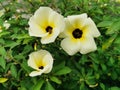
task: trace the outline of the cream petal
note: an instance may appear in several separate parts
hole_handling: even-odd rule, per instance
[[[38,66],[39,66],[40,63],[41,65],[43,61],[42,61],[45,55],[47,55],[49,52],[45,50],[38,50],[40,51],[32,52],[29,56],[28,65],[33,68],[37,70],[39,70]]]
[[[51,72],[53,65],[49,65],[45,67],[44,73],[48,73]]]
[[[61,33],[62,32],[63,32],[65,25],[64,21],[64,17],[56,12],[54,11],[55,12],[51,12],[49,16],[49,26],[52,22],[53,23],[55,28],[61,28],[59,29]]]
[[[47,36],[41,38],[41,42],[42,44],[46,44],[54,42],[58,35],[59,35],[60,31],[59,29],[61,28],[55,28],[51,31],[53,31],[52,34],[48,34]]]
[[[50,67],[53,63],[53,58],[50,53],[47,53],[43,58],[43,63],[46,65],[50,65]]]
[[[92,36],[90,37],[88,37],[84,38],[84,39],[81,43],[80,53],[82,54],[86,54],[90,52],[95,51],[97,48],[94,40]]]
[[[37,76],[42,74],[44,72],[37,71],[33,71],[28,75],[32,77]]]
[[[31,17],[28,23],[29,23],[30,26],[29,31],[29,35],[32,36],[42,37],[47,35],[46,30],[45,32],[44,28],[41,28],[36,22],[34,18],[35,17]]]
[[[80,45],[79,41],[75,40],[73,40],[70,38],[66,38],[62,40],[61,45],[61,46],[63,49],[64,50],[70,55],[73,55],[79,51],[81,46]]]
[[[71,25],[75,28],[82,28],[84,25],[85,19],[87,19],[87,15],[88,14],[84,13],[79,15],[75,15],[69,16],[67,17]]]
[[[47,7],[41,7],[35,12],[34,17],[36,21],[39,25],[44,27],[45,29],[47,22],[48,24],[48,21],[50,13],[54,12],[53,11],[51,8]]]
[[[97,27],[94,22],[91,18],[88,18],[86,21],[85,29],[86,28],[89,32],[90,30],[90,34],[94,37],[96,37],[100,36],[100,33],[98,29],[97,28]]]
[[[29,59],[27,63],[28,63],[28,66],[32,67],[34,69],[38,70],[38,67],[34,60],[34,56],[33,58],[30,54],[29,57]]]

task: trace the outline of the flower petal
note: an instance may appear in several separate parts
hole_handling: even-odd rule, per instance
[[[44,57],[43,60],[43,64],[45,64],[44,71],[44,73],[48,73],[52,70],[53,64],[53,59],[51,55],[49,54],[51,53],[47,53]]]
[[[85,26],[88,31],[90,31],[90,33],[93,37],[97,37],[100,36],[100,33],[95,24],[91,18],[89,18],[87,19],[85,24],[87,24]]]
[[[39,26],[36,22],[34,18],[35,17],[31,17],[28,23],[29,23],[30,26],[29,31],[29,35],[32,36],[42,37],[48,35],[48,33],[46,33],[45,29]]]
[[[75,28],[82,28],[84,25],[85,19],[87,19],[87,15],[88,14],[84,13],[79,15],[75,15],[69,16],[67,17],[71,25]]]
[[[48,53],[50,53],[48,51],[44,50],[39,50],[39,51],[31,53],[29,56],[28,65],[37,70],[39,70],[39,67],[38,69],[39,64],[43,63],[42,62],[43,57]]]
[[[64,21],[64,17],[56,12],[54,11],[55,12],[51,12],[49,16],[49,26],[52,22],[54,25],[53,24],[54,27],[52,28],[57,28],[55,27],[59,28],[60,33],[61,32],[63,32],[65,25]]]
[[[31,56],[33,55],[29,55],[28,66],[32,67],[34,69],[39,70],[37,65],[35,61],[34,62],[34,57]]]
[[[36,22],[41,26],[45,28],[46,28],[46,24],[48,24],[49,14],[53,12],[53,10],[51,8],[47,7],[41,7],[35,12],[34,17]]]
[[[88,37],[84,38],[84,39],[81,43],[80,53],[82,54],[86,54],[90,52],[95,51],[97,48],[94,40],[93,37]]]
[[[30,74],[30,76],[34,76],[41,75],[43,73],[48,73],[52,70],[53,64],[53,59],[51,55],[48,51],[44,50],[41,50],[34,52],[29,55],[28,66],[29,66],[35,69],[37,71],[32,71]],[[43,66],[43,69],[38,68],[40,67]]]
[[[54,42],[56,38],[59,34],[60,33],[59,28],[55,28],[51,31],[53,31],[52,34],[50,34],[46,36],[41,38],[41,42],[42,44],[46,44]]]
[[[70,55],[72,55],[78,52],[80,48],[81,47],[79,42],[76,40],[72,40],[72,38],[66,38],[62,40],[61,45],[61,46],[63,49],[64,50]]]
[[[37,71],[33,71],[28,75],[32,77],[37,76],[42,74],[44,72]]]

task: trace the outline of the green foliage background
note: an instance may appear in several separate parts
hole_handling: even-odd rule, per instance
[[[120,2],[116,2],[115,0],[7,0],[0,0],[0,9],[4,9],[5,13],[0,18],[0,26],[2,30],[0,33],[0,78],[6,78],[9,79],[5,82],[0,83],[0,90],[120,90]],[[97,25],[98,28],[101,33],[101,36],[95,40],[98,48],[97,51],[85,55],[81,55],[80,52],[73,56],[70,56],[65,52],[61,49],[60,44],[61,39],[57,38],[56,42],[46,45],[42,45],[40,42],[40,38],[32,37],[28,36],[28,23],[29,17],[41,6],[48,6],[60,13],[64,16],[86,13],[92,18]],[[29,77],[29,73],[33,70],[27,65],[28,55],[32,52],[40,49],[46,49],[51,53],[54,58],[54,65],[52,71],[48,74],[44,74],[40,76],[34,77]],[[10,23],[10,27],[6,30],[3,24],[6,19]]]

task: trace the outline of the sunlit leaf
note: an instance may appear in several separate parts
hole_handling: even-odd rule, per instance
[[[7,81],[9,79],[5,78],[0,78],[0,83],[3,83]]]

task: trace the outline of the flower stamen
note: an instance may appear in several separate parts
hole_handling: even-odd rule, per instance
[[[50,26],[47,26],[46,31],[47,33],[48,31],[50,35],[52,33],[52,29],[54,29]]]
[[[77,28],[78,29],[75,29],[72,33],[73,37],[77,39],[82,37],[83,32],[81,31],[83,30],[81,30]]]

